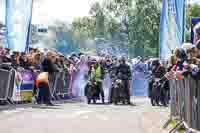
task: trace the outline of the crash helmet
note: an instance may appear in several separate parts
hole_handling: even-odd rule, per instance
[[[126,58],[123,56],[121,57],[120,57],[119,61],[125,63],[126,62]]]

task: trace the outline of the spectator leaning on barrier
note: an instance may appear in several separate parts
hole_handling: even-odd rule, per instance
[[[176,78],[177,80],[181,80],[186,76],[189,74],[190,74],[196,78],[200,77],[200,69],[199,71],[200,65],[199,66],[200,62],[200,41],[198,42],[196,46],[192,45],[193,44],[187,43],[183,44],[182,48],[177,48],[175,51],[175,56],[176,64],[173,63],[170,71],[165,75],[167,79],[171,79]]]
[[[38,89],[39,91],[38,103],[45,103],[49,105],[52,105],[50,99],[53,94],[51,94],[51,90],[56,89],[55,83],[55,78],[59,71],[60,72],[66,72],[64,73],[68,75],[61,74],[64,76],[59,76],[59,80],[63,82],[66,80],[65,77],[69,77],[68,79],[69,84],[72,84],[74,72],[76,71],[76,65],[79,61],[79,60],[76,55],[72,56],[73,57],[72,59],[74,60],[70,60],[60,53],[57,53],[52,50],[46,49],[44,49],[30,48],[28,53],[26,53],[15,51],[11,51],[10,49],[6,49],[2,47],[0,47],[0,64],[5,63],[10,63],[13,68],[17,70],[18,70],[19,67],[23,69],[19,69],[21,70],[31,70],[33,75],[33,79],[35,80],[34,95],[35,96]],[[66,88],[73,89],[71,88],[73,87],[69,86]],[[71,90],[67,92],[64,93],[70,93],[71,95]]]
[[[41,94],[46,94],[46,95],[48,97],[52,97],[50,96],[54,94],[51,94],[52,93],[50,90],[50,89],[53,90],[54,85],[55,77],[54,73],[58,71],[56,65],[55,67],[56,58],[55,54],[53,52],[49,52],[48,51],[47,56],[42,63],[42,65],[43,71],[48,73],[48,81],[49,83],[47,89],[46,87],[46,92]],[[50,101],[50,98],[47,98],[49,100],[48,103],[50,105],[52,105]],[[51,95],[48,95],[47,94],[49,94]]]
[[[43,71],[45,72],[49,72],[47,73],[51,74],[58,71],[56,68],[57,67],[53,64],[56,62],[56,57],[54,53],[53,52],[49,52],[48,51],[47,56],[42,63]]]

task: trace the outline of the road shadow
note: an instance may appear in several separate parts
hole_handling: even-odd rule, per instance
[[[105,103],[92,103],[87,105],[101,105],[99,106],[103,105],[102,106],[106,105],[110,106],[108,105],[120,106],[124,106],[129,107],[127,106],[132,107],[140,106],[134,103],[128,104],[123,104],[119,103],[121,104],[117,104]]]
[[[133,107],[140,106],[134,103],[130,103],[132,104],[116,104],[118,105],[114,104],[116,106],[125,106],[128,107],[126,106]]]
[[[37,109],[53,109],[51,110],[57,109],[61,109],[61,105],[56,105],[58,104],[52,106],[42,105],[33,105],[32,108]]]
[[[78,103],[82,103],[84,101],[71,100],[69,101],[65,101],[62,103],[67,104],[69,103],[70,104]]]

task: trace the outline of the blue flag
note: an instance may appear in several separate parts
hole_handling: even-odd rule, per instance
[[[26,49],[28,44],[29,44],[29,38],[28,40],[30,29],[31,20],[32,14],[32,0],[6,0],[6,20],[7,34],[7,38],[8,48],[12,49],[13,50],[21,52],[25,52]]]
[[[175,48],[177,48],[181,46],[184,40],[184,32],[185,14],[185,0],[163,0],[160,22],[160,58],[163,59],[167,59]]]

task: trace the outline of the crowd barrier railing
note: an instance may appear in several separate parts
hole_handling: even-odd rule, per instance
[[[9,91],[10,85],[9,87],[11,76],[11,72],[9,70],[1,69],[0,70],[0,76],[1,74],[0,79],[0,100],[5,101],[7,101],[9,95]]]
[[[0,79],[0,99],[1,101],[5,101],[10,103],[12,98],[13,90],[12,82],[14,78],[15,74],[15,70],[12,68],[10,64],[0,64],[0,76],[1,74]]]
[[[22,102],[31,102],[33,94],[34,88],[35,80],[37,76],[32,70],[28,70],[21,68],[20,68],[16,70],[11,67],[11,65],[9,69],[5,69],[5,65],[3,69],[0,64],[0,101],[11,101],[15,103]],[[72,97],[71,89],[70,87],[73,82],[71,82],[71,75],[66,71],[60,71],[62,72],[58,72],[51,74],[49,74],[49,85],[51,94],[55,99],[53,100],[67,99]],[[59,98],[59,99],[56,98],[60,97]]]
[[[50,89],[50,91],[53,97],[60,98],[64,98],[71,97],[71,94],[69,92],[70,82],[70,78],[71,74],[70,76],[69,73],[65,71],[61,71],[63,72],[58,72],[51,74],[49,78],[50,78],[50,81],[52,81]]]
[[[200,80],[197,80],[191,77],[191,76],[187,76],[189,77],[186,77],[182,80],[171,80],[170,83],[170,91],[171,101],[170,110],[171,120],[175,119],[180,121],[175,128],[170,131],[171,132],[173,132],[183,125],[189,130],[200,131]]]

